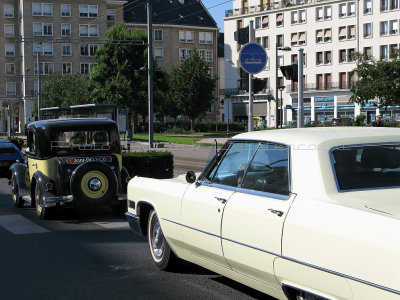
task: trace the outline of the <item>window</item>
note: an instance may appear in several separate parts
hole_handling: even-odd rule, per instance
[[[293,11],[291,14],[291,23],[294,24],[298,23],[298,11]]]
[[[61,24],[61,36],[71,36],[71,24]]]
[[[328,20],[332,19],[332,10],[331,6],[326,6],[324,7],[325,13],[325,19]]]
[[[255,20],[255,29],[257,29],[261,28],[261,17],[256,17]]]
[[[265,48],[269,48],[269,38],[268,36],[264,36],[262,39],[262,46]]]
[[[14,5],[4,4],[3,5],[3,12],[4,18],[14,18]]]
[[[384,22],[380,22],[381,35],[387,35],[388,33],[388,21],[382,21]]]
[[[276,16],[276,25],[277,27],[282,26],[284,25],[283,21],[284,21],[283,17],[283,13],[278,13]]]
[[[291,45],[293,46],[298,44],[298,34],[296,33],[292,33],[291,36]]]
[[[192,56],[192,49],[179,49],[179,59],[182,60],[187,58],[191,58]],[[204,54],[205,56],[205,53]]]
[[[157,60],[162,60],[163,58],[163,48],[159,47],[161,48],[154,48],[154,58]]]
[[[269,16],[263,16],[262,19],[262,28],[268,28],[269,26]]]
[[[330,51],[325,51],[324,54],[324,63],[327,64],[331,64],[332,62],[332,52]]]
[[[52,4],[50,3],[43,3],[33,2],[32,5],[32,15],[35,16],[52,16]]]
[[[346,61],[346,49],[340,49],[339,52],[339,63],[347,62]]]
[[[316,10],[316,20],[319,21],[323,20],[324,16],[324,8],[322,7],[317,7]]]
[[[390,34],[398,34],[398,20],[391,20],[390,23]]]
[[[306,32],[300,32],[299,35],[299,45],[305,45],[306,43]]]
[[[62,63],[62,74],[68,74],[72,73],[72,63]]]
[[[343,17],[347,16],[347,3],[343,3],[339,5],[339,17]]]
[[[348,16],[355,16],[355,11],[356,5],[355,7],[355,2],[352,2],[348,3]]]
[[[16,83],[14,82],[7,82],[6,85],[6,95],[16,95]]]
[[[299,13],[299,23],[305,23],[306,21],[306,11],[304,10],[300,10]]]
[[[259,191],[269,193],[284,195],[289,195],[289,151],[288,147],[275,144],[261,144],[253,158],[248,168],[244,178],[242,188],[246,189]],[[240,170],[238,170],[237,174],[239,185],[240,183]],[[247,166],[248,161],[243,164]]]
[[[388,53],[388,46],[386,45],[381,45],[380,48],[380,58],[383,59],[387,59],[389,58]]]
[[[390,0],[381,0],[381,11],[387,11],[389,8],[388,1]]]
[[[14,25],[12,24],[4,24],[4,37],[13,37],[15,36]]]
[[[227,150],[226,154],[220,164],[216,164],[212,169],[209,174],[206,175],[206,178],[211,181],[211,182],[229,186],[237,187],[241,185],[244,175],[245,170],[246,170],[249,163],[255,152],[258,147],[258,143],[235,143]]]
[[[367,23],[365,24],[364,25],[364,37],[372,37],[372,23]]]
[[[51,23],[33,23],[33,35],[36,36],[52,36],[53,34],[53,24]]]
[[[316,65],[321,65],[323,62],[323,52],[316,52]]]
[[[371,59],[372,57],[372,48],[370,47],[364,47],[363,52],[365,60],[366,59]]]
[[[89,63],[81,63],[80,66],[80,73],[83,74],[87,74],[91,73],[96,65],[97,64]]]
[[[397,9],[399,5],[398,0],[391,0],[390,3],[390,9],[392,10]]]
[[[194,32],[192,31],[184,31],[180,30],[179,33],[179,41],[182,42],[188,42],[193,43],[194,41]]]
[[[48,56],[52,56],[53,54],[53,43],[44,44],[40,44],[36,42],[34,42],[33,45],[33,54],[35,55],[39,52],[43,55]]]
[[[112,21],[112,22],[116,21],[116,14],[115,10],[107,9],[107,21]]]
[[[71,15],[71,5],[69,4],[61,4],[60,9],[61,13],[61,17],[70,17]]]
[[[96,5],[79,5],[79,16],[82,18],[97,18],[98,16],[98,6]]]
[[[349,26],[348,27],[348,39],[355,39],[356,35],[355,29],[355,25],[351,25]]]
[[[352,62],[356,59],[354,57],[355,51],[355,49],[351,48],[352,49],[348,49],[347,56],[348,62]]]
[[[328,29],[324,29],[324,42],[331,42],[332,36],[332,31],[329,27]]]
[[[284,34],[281,34],[276,36],[276,41],[278,45],[278,47],[283,47],[284,40],[283,35]]]
[[[72,47],[70,43],[64,43],[66,44],[61,44],[62,54],[62,56],[71,56],[72,54]]]
[[[213,33],[209,32],[199,32],[199,43],[204,44],[204,43],[209,44],[213,44]]]
[[[213,72],[213,68],[209,67],[211,68],[208,68],[208,74],[210,78],[213,78],[214,76]]]
[[[320,43],[323,42],[323,31],[321,28],[320,30],[316,30],[316,43]]]
[[[205,60],[206,56],[206,50],[199,50],[199,56],[203,59]]]
[[[338,35],[339,41],[344,40],[347,38],[347,31],[346,26],[341,26],[343,27],[339,27],[339,33]]]
[[[97,37],[98,35],[98,25],[90,24],[82,24],[84,25],[79,25],[79,36],[82,37]]]
[[[13,63],[6,63],[5,66],[5,74],[8,75],[15,75],[16,71],[15,70],[15,64]]]
[[[277,67],[283,66],[284,64],[284,57],[281,55],[280,55],[276,58],[278,58],[277,61],[278,64]]]
[[[54,63],[50,62],[44,62],[40,64],[41,68],[40,69],[42,75],[45,75],[52,74],[54,70]],[[34,64],[34,75],[37,75],[38,73],[38,66],[36,61]]]
[[[163,30],[161,29],[155,29],[154,32],[154,40],[157,41],[163,41]]]
[[[80,47],[80,55],[83,56],[94,56],[96,52],[98,49],[98,45],[96,44],[81,44]]]
[[[389,54],[391,58],[393,54],[394,56],[394,54],[398,49],[398,45],[396,44],[391,44],[389,48],[389,52],[390,50]]]
[[[206,61],[213,61],[213,50],[207,50],[206,53]]]
[[[5,56],[7,56],[11,57],[15,56],[15,44],[7,43],[5,45]]]
[[[364,0],[364,13],[367,14],[372,13],[372,0]]]

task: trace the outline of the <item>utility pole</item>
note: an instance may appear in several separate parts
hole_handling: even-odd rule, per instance
[[[254,126],[253,101],[253,74],[249,73],[249,105],[248,124],[248,132],[250,132],[254,131]],[[255,42],[254,41],[254,22],[255,21],[251,20],[249,26],[249,43]]]
[[[42,43],[39,43],[39,47],[37,50],[37,63],[38,81],[38,120],[42,120],[42,113],[41,108],[42,108],[41,89],[41,64],[40,59],[42,48]]]
[[[303,95],[303,53],[304,49],[300,47],[298,54],[298,118],[297,127],[299,128],[303,128],[304,126],[304,116]]]
[[[153,148],[153,134],[154,130],[153,99],[153,67],[152,32],[152,10],[151,1],[147,1],[147,18],[148,40],[148,101],[149,117],[148,115],[149,123],[149,148]]]

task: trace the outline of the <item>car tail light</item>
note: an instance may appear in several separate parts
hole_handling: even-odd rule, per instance
[[[107,156],[107,162],[111,162],[112,160],[111,156]]]
[[[74,161],[70,158],[68,158],[67,161],[68,164],[72,164],[73,162]]]

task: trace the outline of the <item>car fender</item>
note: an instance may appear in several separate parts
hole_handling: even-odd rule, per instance
[[[33,175],[32,178],[32,182],[35,182],[36,185],[39,184],[42,190],[42,197],[43,203],[41,203],[42,206],[46,207],[55,206],[53,205],[49,205],[46,200],[50,198],[48,197],[53,197],[54,195],[52,191],[54,187],[54,181],[45,175],[40,171],[36,171]],[[34,197],[35,187],[35,185],[31,185],[31,196]]]
[[[15,177],[18,188],[18,192],[19,196],[29,195],[30,193],[25,181],[25,175],[27,168],[26,164],[20,163],[14,163],[9,169],[7,176],[7,177],[10,181],[13,175]]]

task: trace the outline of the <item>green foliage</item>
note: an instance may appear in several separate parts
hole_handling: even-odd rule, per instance
[[[169,152],[147,151],[149,152],[124,152],[122,156],[122,162],[125,167],[128,171],[131,177],[138,176],[154,178],[162,179],[169,178],[173,178],[173,155]]]
[[[90,102],[90,94],[88,88],[89,81],[89,77],[86,75],[78,73],[70,74],[65,74],[55,73],[57,74],[48,75],[44,76],[42,87],[42,107],[62,107],[81,104]]]
[[[366,116],[362,114],[361,114],[357,116],[355,120],[353,125],[356,126],[363,126],[365,125],[364,121],[365,123]]]
[[[349,102],[358,103],[362,105],[371,100],[378,99],[380,106],[394,106],[400,104],[400,58],[399,51],[395,51],[390,60],[377,60],[373,58],[366,57],[359,53],[355,55],[357,62],[357,66],[354,70],[357,76],[357,80],[351,87],[352,96]]]
[[[206,113],[214,99],[214,94],[213,94],[216,84],[217,79],[209,77],[209,68],[206,62],[200,56],[197,50],[195,49],[191,58],[186,59],[179,67],[174,67],[170,74],[170,98],[176,105],[179,112],[189,117],[191,121],[191,128],[193,131],[193,121]]]

